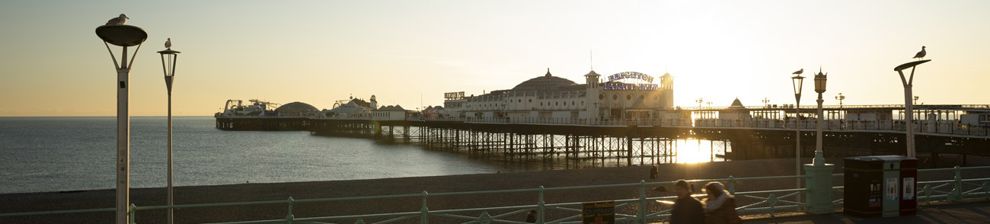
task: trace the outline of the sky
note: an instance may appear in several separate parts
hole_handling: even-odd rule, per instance
[[[219,111],[227,99],[259,99],[283,104],[300,100],[320,108],[330,108],[335,100],[376,95],[380,104],[399,104],[408,109],[442,104],[444,92],[465,91],[468,95],[509,88],[546,72],[580,83],[591,68],[603,75],[635,70],[655,76],[668,72],[675,78],[675,105],[691,108],[699,97],[716,105],[727,105],[736,97],[746,105],[761,105],[765,97],[772,104],[794,104],[790,75],[802,67],[807,75],[820,69],[830,75],[824,104],[836,104],[835,95],[841,93],[847,97],[843,104],[903,104],[903,89],[894,67],[910,59],[925,44],[930,62],[918,67],[913,91],[924,104],[989,104],[990,96],[985,89],[990,83],[990,40],[990,1],[587,1],[573,0],[551,1],[376,1],[33,1],[11,0],[0,4],[0,80],[0,116],[114,116],[116,112],[116,76],[107,51],[93,30],[122,12],[131,18],[128,24],[142,27],[150,35],[138,53],[131,75],[131,116],[157,116],[166,114],[166,94],[159,54],[165,38],[172,37],[173,49],[180,51],[173,91],[173,112],[179,116],[209,116]],[[802,105],[810,105],[815,100],[811,79],[807,79]]]

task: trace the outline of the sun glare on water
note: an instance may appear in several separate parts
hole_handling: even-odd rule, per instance
[[[677,151],[674,157],[676,163],[684,163],[688,164],[695,163],[700,163],[718,161],[724,161],[723,157],[727,151],[731,151],[728,142],[704,140],[702,139],[683,139],[675,141],[675,147]]]

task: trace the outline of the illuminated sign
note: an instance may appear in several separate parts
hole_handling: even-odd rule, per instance
[[[642,73],[638,72],[626,71],[628,72],[624,72],[613,74],[608,77],[609,81],[614,81],[624,79],[636,79],[651,83],[653,82],[653,77],[649,75]]]
[[[652,83],[654,79],[652,76],[643,73],[637,72],[628,71],[626,72],[617,73],[609,76],[608,77],[609,82],[603,83],[603,88],[606,90],[655,90],[658,88],[658,84]],[[632,79],[641,80],[647,83],[629,83],[619,82],[619,80],[624,80],[626,79]]]
[[[450,92],[444,93],[445,99],[448,100],[459,100],[464,98],[465,94],[462,90],[461,92]]]
[[[656,84],[650,83],[636,84],[616,82],[608,82],[603,84],[603,88],[606,90],[656,90],[659,86]]]

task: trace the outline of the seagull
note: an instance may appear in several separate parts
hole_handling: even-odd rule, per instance
[[[921,59],[925,57],[926,55],[926,53],[925,46],[922,46],[922,50],[916,53],[917,54],[913,57],[916,58]]]
[[[167,38],[166,43],[165,41],[165,46],[167,49],[171,49],[170,48],[172,45],[170,39],[171,38]]]
[[[127,21],[130,18],[123,14],[118,15],[120,16],[111,19],[107,21],[106,25],[124,25]]]
[[[799,75],[803,73],[803,68],[799,70],[792,73],[792,74]]]

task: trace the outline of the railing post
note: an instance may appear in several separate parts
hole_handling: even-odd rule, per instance
[[[778,202],[778,199],[775,194],[771,193],[768,196],[767,200],[767,204],[769,205],[771,211],[770,213],[772,217],[776,212],[776,206]]]
[[[735,176],[730,175],[729,177],[728,184],[728,191],[731,192],[729,193],[734,195],[736,192],[736,181],[734,177]]]
[[[481,224],[489,224],[493,221],[489,213],[485,212],[482,212],[482,213],[476,221],[476,223]]]
[[[428,192],[423,190],[422,195],[422,203],[420,213],[421,213],[420,218],[420,222],[421,224],[425,224],[429,223],[429,210],[427,204],[427,200]]]
[[[128,220],[130,224],[136,224],[136,213],[137,209],[136,205],[132,203],[129,207],[128,216],[129,220]]]
[[[961,170],[959,166],[958,165],[953,167],[954,173],[954,181],[953,183],[954,187],[948,196],[949,200],[956,201],[961,199],[962,197],[962,185]]]
[[[538,212],[537,216],[537,220],[536,223],[541,224],[543,224],[545,220],[545,216],[544,218],[545,213],[544,208],[545,210],[544,190],[545,190],[543,185],[541,185],[540,187],[539,185],[538,205],[537,212]]]
[[[639,192],[640,196],[639,202],[638,217],[638,223],[643,224],[645,224],[647,219],[647,214],[646,187],[645,180],[641,180]]]
[[[294,219],[293,211],[294,203],[294,198],[290,196],[289,196],[287,200],[287,210],[286,223],[290,224],[293,223]]]

